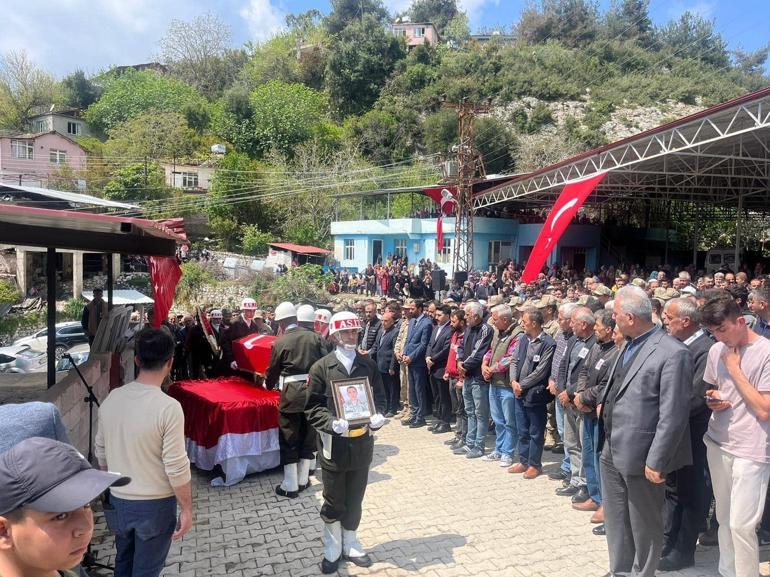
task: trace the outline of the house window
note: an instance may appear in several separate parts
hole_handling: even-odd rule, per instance
[[[502,261],[511,258],[512,252],[512,241],[489,241],[488,262],[490,266],[495,265],[495,266]]]
[[[444,264],[448,264],[451,259],[451,245],[452,239],[444,237],[443,240],[443,245],[440,250],[437,250],[435,257],[435,262]]]
[[[407,239],[400,239],[395,241],[395,245],[394,249],[395,255],[402,256],[406,256],[407,252]]]
[[[417,38],[421,38],[425,36],[425,27],[415,27],[414,30],[414,37]]]
[[[194,172],[181,172],[182,180],[182,189],[197,189],[199,185],[198,177],[198,173]]]
[[[80,135],[81,133],[81,124],[76,122],[68,122],[67,125],[67,133],[71,135]]]
[[[49,159],[52,164],[62,165],[66,163],[66,152],[62,150],[51,149],[49,152]]]
[[[354,260],[355,256],[354,255],[354,239],[344,239],[344,247],[343,260]]]
[[[32,160],[33,158],[34,145],[33,141],[27,140],[11,140],[11,156],[15,159],[21,159]]]
[[[37,120],[36,119],[34,128],[36,133],[40,133],[47,132],[48,130],[48,123],[46,119],[41,119],[43,120]]]

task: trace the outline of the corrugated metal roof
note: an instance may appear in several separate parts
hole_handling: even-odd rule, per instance
[[[29,186],[17,185],[6,183],[0,183],[0,191],[9,193],[20,192],[37,195],[47,198],[60,200],[72,203],[97,206],[114,208],[133,209],[139,208],[137,206],[125,203],[113,201],[92,196],[78,193]]]
[[[330,254],[332,251],[321,248],[310,246],[300,245],[289,243],[270,243],[269,246],[278,248],[301,254]]]

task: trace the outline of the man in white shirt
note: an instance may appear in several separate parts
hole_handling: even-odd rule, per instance
[[[192,501],[190,464],[185,450],[184,433],[184,416],[180,404],[162,391],[160,387],[173,366],[174,340],[164,329],[144,329],[137,337],[135,362],[140,368],[136,380],[112,391],[101,405],[95,447],[95,453],[101,468],[120,472],[131,477],[131,484],[112,489],[104,506],[105,519],[116,541],[115,577],[157,577],[162,570],[172,541],[180,538],[192,527]],[[177,503],[181,511],[177,520]]]

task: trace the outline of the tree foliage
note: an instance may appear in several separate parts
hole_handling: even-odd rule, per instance
[[[101,95],[101,90],[92,80],[88,78],[82,70],[79,69],[74,72],[64,77],[61,82],[62,95],[64,104],[72,107],[85,109],[98,100]]]
[[[437,30],[440,36],[444,36],[447,25],[460,13],[458,9],[456,0],[414,0],[409,10],[409,14],[412,21],[420,23],[428,22],[433,23]]]
[[[152,110],[159,112],[178,112],[188,106],[207,107],[206,102],[194,88],[179,79],[162,75],[154,71],[138,71],[130,69],[121,73],[109,72],[98,79],[104,89],[100,99],[87,109],[85,115],[87,121],[97,130],[107,133],[116,126],[144,112]]]
[[[47,107],[55,103],[60,99],[55,79],[51,75],[34,65],[24,51],[12,51],[0,56],[0,128],[22,131],[26,131],[29,118],[34,112],[35,108],[43,106]]]
[[[161,158],[168,159],[189,156],[194,152],[197,139],[196,133],[190,129],[185,118],[177,112],[160,112],[153,110],[148,110],[116,126],[110,130],[110,137],[105,146],[105,153],[107,157],[118,158],[143,158],[156,159]]]
[[[585,45],[595,38],[599,28],[597,5],[589,0],[541,0],[537,3],[532,3],[522,11],[521,18],[516,28],[517,35],[529,44],[544,43],[551,39],[557,40],[564,45],[570,47],[577,47]]]
[[[331,5],[332,9],[330,13],[324,20],[324,26],[330,34],[338,34],[351,24],[355,22],[362,22],[366,17],[370,17],[372,20],[381,25],[386,23],[389,18],[389,14],[383,5],[382,0],[331,0]]]
[[[138,201],[161,200],[171,196],[165,187],[164,174],[160,166],[155,161],[146,163],[127,163],[114,170],[112,174],[112,178],[106,185],[104,189],[104,197],[113,200],[134,202]]]
[[[324,303],[329,301],[330,295],[326,289],[331,282],[333,276],[329,273],[324,273],[322,267],[318,265],[307,264],[297,267],[292,267],[285,273],[271,280],[266,291],[263,279],[257,279],[251,295],[260,303],[274,305],[282,301],[295,302],[305,302]]]
[[[663,46],[679,58],[700,61],[715,67],[723,67],[728,66],[730,61],[726,43],[716,30],[713,21],[709,21],[694,13],[687,11],[676,21],[672,21],[659,30],[659,38]]]
[[[270,232],[262,231],[255,225],[252,224],[242,225],[241,239],[242,252],[247,255],[260,256],[267,254],[269,244],[275,242],[275,238]]]

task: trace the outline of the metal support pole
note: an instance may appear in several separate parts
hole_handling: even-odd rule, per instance
[[[734,267],[733,272],[737,273],[740,269],[740,249],[742,217],[743,207],[743,196],[739,194],[738,201],[738,210],[736,222],[736,237],[734,255]]]
[[[47,296],[47,387],[50,388],[56,383],[56,359],[55,355],[56,345],[56,296],[57,292],[56,273],[56,249],[48,246],[46,258]]]
[[[389,220],[391,219],[391,195],[389,191],[387,194],[387,204],[386,215],[386,219]]]
[[[112,262],[113,260],[113,254],[109,252],[108,256],[107,279],[107,298],[108,310],[111,310],[113,305],[113,287],[114,283]]]

